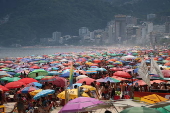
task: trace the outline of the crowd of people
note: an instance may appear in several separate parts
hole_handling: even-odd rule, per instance
[[[170,90],[170,86],[167,81],[163,81],[159,83],[153,82],[150,88],[147,84],[141,85],[138,78],[137,79],[138,74],[134,70],[139,66],[136,64],[140,64],[142,58],[148,57],[144,60],[149,60],[150,57],[161,58],[164,60],[169,57],[167,50],[158,51],[156,52],[152,50],[143,49],[137,50],[137,48],[135,52],[131,49],[132,50],[107,50],[109,51],[103,50],[97,52],[99,53],[93,52],[95,51],[80,53],[62,53],[64,54],[58,53],[52,57],[47,55],[41,56],[40,60],[44,59],[46,62],[49,58],[49,61],[44,63],[32,63],[38,61],[36,57],[14,58],[4,59],[3,62],[11,60],[14,63],[3,65],[16,70],[25,66],[29,70],[28,74],[23,70],[19,76],[21,78],[29,78],[29,73],[32,71],[30,67],[35,65],[40,67],[38,69],[48,69],[46,67],[50,68],[51,67],[57,67],[57,72],[61,73],[61,74],[52,75],[60,78],[63,71],[70,68],[70,62],[73,62],[73,66],[75,71],[77,71],[74,76],[73,83],[74,84],[78,83],[76,79],[77,75],[85,75],[90,78],[95,79],[89,84],[87,84],[87,81],[83,81],[81,86],[86,85],[91,85],[89,86],[95,87],[96,91],[89,90],[85,92],[91,97],[96,98],[103,100],[115,99],[131,99],[134,97],[133,94],[134,91],[143,92],[147,92],[155,89]],[[36,87],[43,89],[41,90],[51,89],[55,91],[54,93],[36,100],[33,99],[33,96],[28,93],[21,93],[21,89],[25,87],[24,85],[19,88],[11,89],[7,91],[0,90],[0,103],[1,105],[8,102],[16,102],[12,113],[17,107],[18,113],[24,113],[30,109],[34,108],[34,113],[38,113],[42,112],[47,113],[53,108],[55,108],[59,106],[63,106],[65,104],[65,100],[58,97],[57,95],[64,91],[69,85],[70,87],[69,78],[64,78],[67,80],[67,84],[63,87],[59,87],[49,82],[42,82],[38,81],[42,84],[42,87]],[[132,78],[125,78],[119,79],[122,77],[116,78],[121,82],[116,82],[116,83],[108,81],[104,82],[98,82],[98,79],[109,77],[113,77],[116,71],[124,71],[128,73]],[[96,66],[92,68],[104,68],[104,71],[98,71],[95,73],[86,73],[87,70],[93,66]],[[77,85],[74,85],[74,89],[79,89],[79,96],[82,96],[82,93],[86,91],[81,87]],[[133,56],[132,52],[133,53],[137,53],[134,57],[125,59],[121,59],[124,55],[124,54]],[[1,81],[1,85],[4,86],[9,83],[6,81]],[[58,62],[55,64],[49,62],[57,61]],[[66,61],[59,61],[63,59],[66,59]],[[147,63],[149,69],[150,63]],[[164,68],[160,67],[161,70],[164,70]],[[109,60],[114,58],[114,61]],[[163,66],[165,64],[160,64]],[[112,65],[113,67],[109,66]],[[166,53],[166,55],[163,54]]]

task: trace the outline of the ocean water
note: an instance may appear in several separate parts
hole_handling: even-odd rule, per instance
[[[85,50],[84,48],[76,47],[61,47],[49,48],[43,47],[45,48],[37,48],[33,47],[35,48],[0,48],[0,58],[11,57],[21,57],[35,55],[50,55],[54,54],[58,52],[80,52]]]

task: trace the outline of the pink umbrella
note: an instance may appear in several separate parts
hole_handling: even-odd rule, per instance
[[[131,78],[132,77],[129,73],[122,71],[117,71],[112,75],[125,78]]]
[[[169,78],[170,76],[170,70],[161,70],[163,74],[164,77]]]
[[[85,78],[78,80],[77,83],[83,83],[85,80],[86,84],[87,85],[91,85],[91,83],[95,81],[95,79],[89,78]]]
[[[80,97],[75,99],[74,99],[68,102],[59,112],[60,113],[64,113],[77,112],[81,112],[85,111],[85,108],[90,107],[94,107],[98,105],[105,104],[105,103],[97,99],[88,97]]]

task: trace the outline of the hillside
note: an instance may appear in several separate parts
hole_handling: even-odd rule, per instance
[[[88,27],[91,31],[97,29],[104,29],[109,21],[114,19],[114,14],[125,14],[135,16],[139,18],[146,19],[146,14],[151,13],[156,13],[160,15],[169,15],[170,10],[169,5],[170,7],[170,0],[0,0],[0,20],[1,20],[8,15],[9,19],[2,24],[0,24],[0,46],[8,46],[14,43],[18,43],[24,45],[34,45],[38,43],[40,38],[47,38],[52,36],[52,32],[57,31],[62,32],[62,35],[78,35],[78,29],[81,27]]]

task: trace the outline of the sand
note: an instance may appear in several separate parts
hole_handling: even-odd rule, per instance
[[[113,106],[109,108],[107,110],[111,111],[113,113],[117,113],[116,110],[116,108],[118,112],[119,112],[126,108],[134,106],[136,107],[140,107],[145,105],[145,104],[133,101],[134,100],[128,99],[124,99],[126,100],[121,100],[114,102],[113,101],[113,105],[116,107],[114,108]],[[6,107],[6,113],[11,112],[15,104],[15,102],[11,102],[3,105],[7,106]],[[106,109],[97,109],[99,110],[94,110],[93,113],[104,113]],[[51,113],[58,113],[62,107],[57,107],[57,108],[52,110]]]

